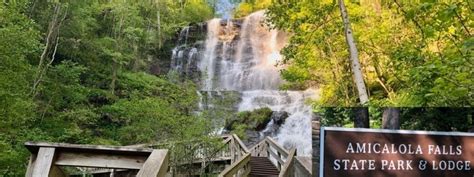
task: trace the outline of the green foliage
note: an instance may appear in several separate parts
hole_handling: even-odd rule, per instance
[[[247,111],[239,112],[236,117],[228,120],[226,125],[230,128],[231,132],[237,134],[240,138],[244,139],[248,138],[246,136],[246,130],[256,130],[258,131],[266,128],[261,125],[265,125],[271,120],[271,116],[273,112],[270,108],[264,107],[266,108],[261,108],[250,111]]]
[[[461,0],[454,1],[421,1],[398,3],[398,1],[350,1],[346,4],[357,44],[363,72],[370,97],[370,104],[374,106],[470,106],[474,104],[473,88],[472,33],[472,8],[467,1]],[[318,87],[322,89],[322,99],[315,104],[322,107],[333,106],[357,106],[358,103],[348,59],[347,45],[345,40],[343,26],[337,2],[332,0],[304,1],[300,3],[292,3],[276,2],[271,4],[267,13],[269,17],[268,23],[279,29],[292,33],[289,43],[283,50],[284,60],[287,68],[282,71],[282,75],[289,83],[283,88],[296,89],[311,87]]]
[[[22,149],[22,143],[26,140],[25,135],[25,127],[29,127],[34,116],[33,112],[36,104],[28,95],[30,91],[29,87],[33,70],[33,66],[29,65],[27,58],[38,51],[40,47],[40,40],[39,32],[35,27],[34,22],[22,13],[26,8],[26,2],[18,2],[16,3],[0,3],[0,79],[0,172],[0,176],[21,176],[25,169],[24,161],[27,154],[26,150]]]
[[[249,0],[251,1],[247,1],[239,3],[233,14],[235,18],[241,18],[246,16],[254,12],[259,10],[263,10],[267,8],[272,4],[272,0],[259,0],[257,1],[253,0]]]
[[[436,107],[401,107],[400,110],[400,117],[401,129],[412,130],[441,131],[467,131],[472,128],[474,109],[470,108]],[[325,126],[348,127],[353,127],[354,112],[354,108],[336,107],[325,107],[323,108],[318,108],[317,112],[321,117],[321,123]],[[381,128],[382,117],[384,108],[380,107],[371,107],[369,108],[371,123],[371,128]]]
[[[324,108],[319,108],[315,111],[321,116],[320,123],[321,121],[322,126],[327,126],[346,127],[353,127],[353,123],[352,121],[354,116],[352,111],[349,109],[341,107],[328,107]]]
[[[256,109],[252,111],[248,111],[240,112],[236,115],[239,120],[243,120],[241,122],[246,124],[250,126],[251,127],[256,127],[260,124],[261,124],[270,120],[271,116],[273,111],[269,108],[265,107],[266,108],[262,108]]]
[[[208,119],[195,114],[198,98],[195,85],[189,81],[175,82],[169,78],[148,74],[150,64],[157,60],[168,60],[169,52],[162,43],[173,38],[177,30],[183,26],[212,18],[212,10],[204,0],[187,0],[183,1],[165,0],[145,2],[117,1],[93,1],[43,2],[20,0],[0,2],[0,172],[0,176],[24,176],[29,153],[22,145],[27,141],[45,141],[75,143],[124,145],[139,143],[157,143],[171,140],[180,141],[199,139],[205,140],[212,130],[208,125]],[[56,7],[61,7],[61,15],[65,17],[52,32],[59,37],[47,41]],[[33,95],[33,84],[40,69],[45,71]],[[43,66],[39,68],[40,58],[44,59]],[[45,58],[40,57],[46,47]]]
[[[402,123],[401,126],[403,129],[416,130],[439,131],[467,131],[472,128],[473,121],[474,109],[470,108],[432,108],[428,107],[426,108],[405,108],[401,109],[401,119]]]
[[[248,125],[244,124],[233,124],[232,128],[232,130],[233,128],[232,133],[234,133],[240,138],[243,140],[246,140],[247,138],[246,130],[250,129],[250,127]]]
[[[204,120],[198,117],[184,115],[180,110],[173,107],[165,101],[159,98],[134,99],[130,100],[121,100],[110,106],[104,107],[104,111],[109,117],[111,125],[116,125],[113,129],[113,133],[118,133],[117,141],[129,144],[135,144],[143,142],[157,142],[184,138],[183,135],[183,129],[187,129],[185,135],[187,139],[194,136],[199,136],[199,133],[204,132],[202,129],[206,128]],[[111,135],[112,138],[115,135]]]
[[[200,113],[202,117],[207,117],[211,123],[211,127],[216,130],[220,129],[225,126],[226,120],[230,120],[235,118],[237,110],[237,106],[240,100],[240,93],[233,91],[225,91],[211,92],[201,91],[200,94],[202,94],[201,99],[202,109]]]

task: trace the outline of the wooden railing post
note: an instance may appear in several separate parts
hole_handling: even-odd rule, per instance
[[[320,119],[318,116],[314,116],[312,122],[312,147],[313,151],[312,156],[312,176],[317,177],[319,177],[319,173],[320,147]]]
[[[280,171],[281,169],[281,165],[282,165],[277,159],[277,167]],[[278,158],[281,159],[282,159],[281,156],[281,154],[278,150],[277,152]]]
[[[230,146],[231,163],[234,163],[236,158],[235,157],[235,142],[233,138],[232,138],[230,142],[229,148]]]
[[[294,147],[293,149],[291,149],[287,157],[286,161],[284,165],[280,171],[279,177],[293,177],[294,175],[294,161],[296,153],[295,151],[296,151]]]
[[[169,158],[168,154],[168,150],[153,150],[152,152],[143,165],[143,166],[140,170],[137,175],[137,177],[163,177],[166,175],[168,168],[168,162]]]
[[[243,157],[239,159],[234,163],[233,163],[218,175],[220,177],[233,177],[234,175],[240,177],[247,177],[250,172],[251,168],[249,163],[250,161],[251,154],[249,153],[248,153],[243,156]]]

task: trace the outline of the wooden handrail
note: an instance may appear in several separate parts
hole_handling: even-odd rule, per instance
[[[250,153],[246,153],[244,156],[230,166],[224,169],[219,175],[219,177],[232,177],[232,176],[237,174],[237,176],[248,176],[248,175],[250,172],[250,161],[251,155]],[[239,171],[243,174],[238,174],[239,172]],[[245,171],[240,171],[243,170]]]
[[[152,148],[152,149],[155,148],[160,147],[177,144],[195,144],[203,141],[199,139],[190,139],[192,140],[176,141],[168,141],[164,143],[150,144],[137,144],[125,146],[123,147],[127,147],[134,148],[138,147],[143,148],[141,147]],[[221,138],[223,139],[223,143],[224,142],[231,138],[232,136],[233,135],[229,135],[225,134],[227,135],[221,135]]]
[[[292,148],[289,153],[287,157],[286,161],[280,172],[279,177],[290,177],[294,176],[292,175],[293,171],[293,167],[294,163],[293,163],[296,150],[294,149],[296,148]]]
[[[267,139],[266,137],[267,141],[270,145],[270,146],[276,150],[282,155],[286,158],[288,156],[289,152],[285,149],[276,143],[275,140],[271,139],[273,138],[267,137]]]
[[[250,152],[248,148],[246,146],[240,139],[236,134],[233,134],[232,136],[237,142],[240,147],[245,153],[249,153]]]
[[[270,137],[266,137],[266,138],[262,140],[262,141],[255,145],[250,149],[251,154],[254,156],[262,157],[266,157],[270,159],[275,166],[281,171],[283,167],[286,163],[288,161],[289,153],[288,151],[278,144]]]
[[[223,144],[227,144],[232,140],[230,138],[228,139],[223,140],[222,144],[223,142]]]
[[[261,146],[266,143],[266,137],[265,139],[256,144],[249,149],[250,151],[254,150],[260,146]]]
[[[295,171],[295,175],[297,170],[298,172],[301,176],[312,176],[312,172],[311,167],[310,165],[308,169],[308,166],[305,166],[301,160],[297,158],[295,158],[293,168]]]
[[[147,160],[143,165],[143,166],[139,171],[136,177],[147,177],[152,176],[161,177],[165,177],[167,173],[168,169],[169,157],[168,150],[154,150],[151,154],[147,159]]]
[[[267,157],[268,155],[268,153],[266,151],[266,146],[267,148],[266,143],[267,145],[265,138],[262,142],[261,140],[260,142],[249,149],[252,155],[252,156],[263,157]]]

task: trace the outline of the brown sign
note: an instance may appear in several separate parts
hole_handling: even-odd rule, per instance
[[[320,177],[474,177],[474,133],[439,132],[381,130],[373,129],[356,129],[323,127],[321,130],[320,169]]]

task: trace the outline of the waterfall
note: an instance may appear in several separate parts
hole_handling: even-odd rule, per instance
[[[207,30],[203,45],[199,46],[176,47],[173,51],[173,59],[172,64],[174,69],[183,75],[190,76],[195,64],[199,74],[196,80],[209,101],[214,94],[229,91],[234,91],[240,94],[240,102],[236,106],[237,111],[246,111],[266,107],[274,111],[284,111],[290,115],[276,132],[272,132],[275,128],[268,127],[260,133],[268,134],[274,138],[286,148],[296,147],[299,155],[311,155],[311,126],[312,108],[304,103],[309,99],[316,99],[317,90],[293,91],[280,91],[279,88],[284,82],[280,76],[280,72],[285,66],[280,64],[282,57],[279,51],[285,46],[287,39],[287,34],[277,30],[270,30],[263,22],[265,16],[264,11],[259,11],[249,15],[242,20],[232,19],[213,19],[207,22]],[[186,39],[190,29],[185,27],[179,37]],[[204,105],[200,102],[200,107],[209,107],[214,105]],[[267,126],[275,126],[273,121]]]

